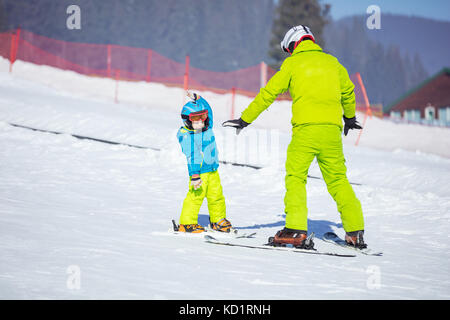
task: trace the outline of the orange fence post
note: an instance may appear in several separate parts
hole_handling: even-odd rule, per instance
[[[358,80],[358,81],[360,84],[364,99],[364,100],[366,107],[366,111],[372,118],[372,114],[369,101],[368,98],[365,87],[362,81],[362,79],[359,72],[355,74],[357,75],[356,76]]]
[[[118,103],[118,91],[120,75],[120,70],[116,70],[115,73],[116,84],[115,89],[115,103]]]
[[[234,119],[235,109],[235,102],[236,88],[234,87],[232,87],[231,92],[232,93],[231,100],[231,112],[230,119]]]
[[[20,35],[20,28],[18,28],[15,33],[12,33],[11,35],[10,54],[10,65],[9,72],[11,73],[12,71],[12,67],[17,57],[18,46]]]
[[[368,116],[372,117],[372,114],[369,101],[368,98],[365,87],[362,81],[362,79],[359,72],[357,72],[356,75],[357,78],[361,88],[362,94],[363,92],[364,101],[366,106],[366,110],[362,126],[364,128],[359,131],[359,133],[355,144],[356,147],[359,143],[360,138],[364,129],[366,122]]]
[[[150,49],[148,50],[147,61],[147,74],[146,81],[149,82],[150,82],[151,78],[151,66],[152,50]]]
[[[184,87],[183,100],[183,106],[185,103],[186,91],[188,90],[189,84],[189,67],[190,59],[189,55],[186,55],[185,62],[185,67],[184,80],[183,89]]]
[[[184,89],[185,91],[188,90],[189,82],[189,67],[190,59],[189,55],[186,55],[185,62],[185,66],[184,83]]]
[[[13,32],[11,35],[10,52],[10,64],[9,71],[11,74],[12,70],[12,66],[14,62],[14,57],[15,39],[16,36]]]
[[[110,77],[111,77],[111,46],[109,43],[107,46],[107,76]]]
[[[261,62],[260,65],[260,87],[263,88],[267,83],[267,64],[266,64],[263,62]]]

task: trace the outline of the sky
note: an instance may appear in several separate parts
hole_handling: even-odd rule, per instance
[[[321,0],[322,3],[328,3],[332,5],[331,16],[336,20],[346,16],[358,14],[367,14],[366,11],[370,5],[375,5],[379,6],[381,10],[381,14],[386,13],[409,15],[424,17],[439,20],[450,21],[450,0],[430,0],[426,1],[422,0]]]

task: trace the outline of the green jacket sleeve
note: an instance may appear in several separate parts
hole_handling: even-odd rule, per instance
[[[354,85],[351,80],[346,69],[338,62],[339,73],[341,92],[341,102],[345,118],[351,118],[355,116],[355,100]]]
[[[260,92],[244,111],[242,112],[241,117],[245,122],[250,123],[254,121],[260,114],[260,113],[266,109],[272,104],[279,94],[283,93],[287,91],[289,87],[290,77],[289,68],[285,66],[288,60],[287,58],[282,65],[279,71],[270,79],[265,87],[260,89]]]

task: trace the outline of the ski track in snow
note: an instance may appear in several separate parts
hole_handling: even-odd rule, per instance
[[[75,86],[85,80],[75,75],[73,94],[56,87],[71,74],[46,70],[53,75],[53,84],[44,85],[2,72],[0,78],[0,299],[304,299],[307,291],[307,299],[450,299],[449,261],[450,159],[398,149],[390,151],[345,145],[349,180],[364,184],[353,187],[363,206],[366,228],[366,240],[369,246],[384,253],[382,257],[357,256],[353,259],[210,245],[198,237],[160,236],[171,227],[171,219],[178,219],[188,185],[186,163],[175,136],[181,122],[176,110],[181,108],[181,90],[148,85],[155,97],[147,107],[135,104],[115,104],[103,98],[84,94]],[[253,244],[262,244],[284,225],[284,162],[289,133],[280,132],[279,165],[258,170],[222,164],[219,169],[227,205],[227,214],[233,224],[244,232],[257,231],[257,238],[241,240]],[[322,180],[308,179],[309,230],[316,232],[318,249],[350,253],[320,240],[320,235],[328,231],[344,234],[336,207]],[[55,135],[9,126],[8,122],[44,129],[84,135],[121,142],[163,148],[160,152],[77,139],[67,134]],[[70,265],[80,269],[80,288],[70,289]],[[175,108],[158,108],[159,97],[171,97],[165,90],[176,93],[170,102]],[[218,136],[229,134],[217,125],[227,116],[218,111],[215,128]],[[205,204],[200,211],[200,223],[207,224],[207,208]],[[321,177],[317,163],[313,163],[309,175]],[[218,140],[219,158],[227,157]],[[96,79],[99,89],[106,80]]]

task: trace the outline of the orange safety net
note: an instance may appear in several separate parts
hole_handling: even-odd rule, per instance
[[[261,64],[251,67],[228,72],[218,72],[189,67],[186,63],[181,63],[168,58],[151,49],[138,48],[114,45],[78,43],[53,39],[24,30],[18,30],[14,32],[0,33],[0,55],[10,60],[12,65],[16,59],[40,65],[46,65],[87,75],[113,78],[120,73],[120,79],[135,81],[157,82],[172,85],[185,85],[187,75],[190,88],[206,88],[218,91],[228,91],[234,88],[245,93],[255,95],[261,86]],[[276,72],[267,67],[267,78]]]
[[[24,30],[19,29],[11,32],[0,33],[0,55],[10,60],[12,66],[16,59],[40,65],[46,65],[65,70],[70,70],[84,75],[106,77],[125,80],[154,82],[194,89],[208,90],[220,93],[226,93],[231,92],[251,96],[255,96],[263,85],[277,72],[263,63],[250,67],[228,72],[220,72],[205,70],[189,66],[189,56],[183,63],[175,61],[160,54],[152,49],[138,48],[107,44],[92,44],[71,42],[53,39]],[[364,86],[359,73],[351,75],[351,79],[355,85],[356,105],[358,110],[370,113],[370,108]],[[283,99],[289,99],[289,93],[279,97]]]

